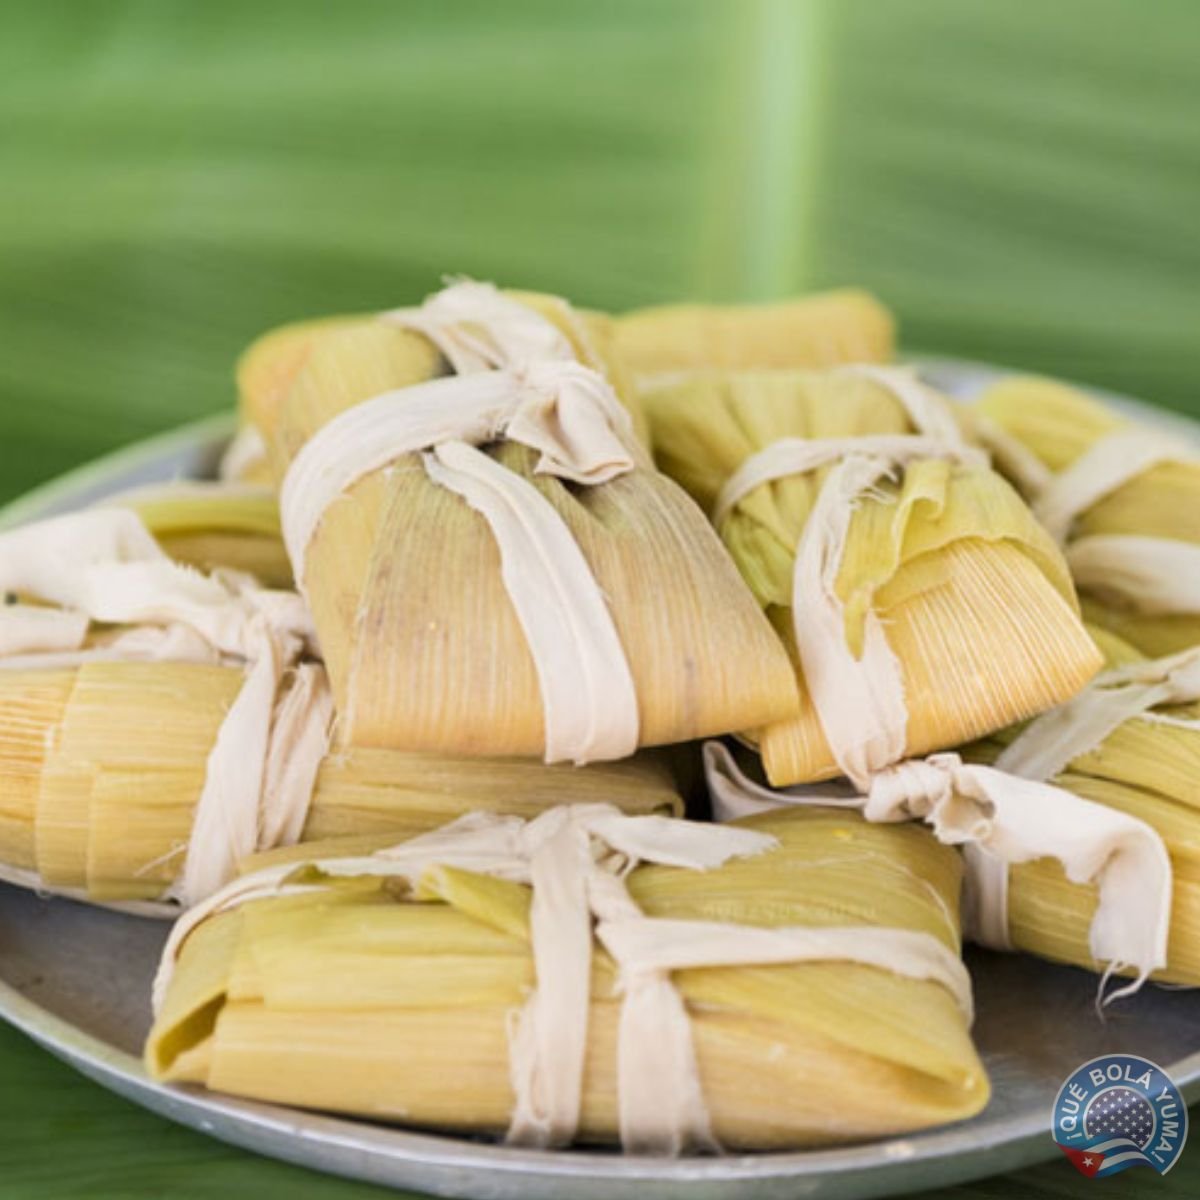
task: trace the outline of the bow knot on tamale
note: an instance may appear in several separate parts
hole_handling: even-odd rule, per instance
[[[419,307],[399,309],[383,314],[383,319],[421,333],[435,344],[457,375],[544,362],[576,362],[578,350],[558,327],[526,305],[504,294],[491,283],[461,279],[447,282],[447,287],[427,298]],[[585,337],[581,349],[590,360],[595,356]],[[571,318],[573,310],[562,301],[560,311]],[[578,336],[583,323],[573,323],[573,330]],[[592,360],[588,366],[600,365]]]
[[[246,1065],[268,1064],[276,1038],[266,1027],[303,1016],[302,976],[323,979],[322,954],[347,952],[360,966],[340,981],[338,1007],[316,1003],[326,1037],[343,1044],[361,1024],[379,1025],[375,1054],[394,1054],[408,1022],[461,1020],[465,1037],[508,1025],[508,1139],[540,1147],[617,1132],[628,1151],[659,1154],[718,1148],[723,1132],[737,1144],[783,1144],[803,1138],[811,1120],[826,1140],[833,1130],[828,1105],[814,1121],[805,1102],[794,1115],[774,1096],[775,1113],[763,1124],[757,1099],[731,1103],[730,1086],[753,1062],[756,1080],[779,1069],[815,1070],[847,1035],[878,1088],[892,1094],[891,1128],[918,1127],[930,1103],[964,1116],[982,1103],[981,1077],[961,1039],[971,1018],[970,982],[957,953],[957,871],[927,836],[896,828],[880,834],[828,814],[789,814],[753,828],[627,816],[604,804],[555,808],[528,822],[481,813],[363,858],[313,857],[252,870],[179,921],[167,943],[155,989],[157,1018],[147,1046],[147,1064],[158,1077],[203,1079],[214,1086],[352,1110],[396,1095],[411,1120],[438,1113],[446,1071],[423,1077],[415,1062],[396,1074],[374,1068],[370,1081],[354,1081],[352,1073],[283,1069],[253,1083],[233,1066],[246,1035],[225,1036],[242,1015],[267,1022]],[[424,986],[471,946],[481,955],[462,989],[447,991],[437,1013],[424,1013]],[[469,1105],[460,1087],[452,1124],[488,1128],[504,1095]],[[881,1008],[917,1004],[922,1021],[903,1038],[938,1044],[918,1054],[886,1032],[901,1015]],[[497,986],[516,954],[533,965],[515,1014],[501,1006],[512,991]],[[442,927],[445,959],[412,940],[421,927]],[[425,956],[419,979],[400,960],[387,964],[388,947]],[[471,1077],[491,1078],[491,1054],[477,1042]],[[852,1103],[861,1129],[881,1116],[859,1098]],[[879,867],[868,884],[847,874],[869,859]],[[279,917],[291,929],[260,940],[256,931]],[[888,887],[897,888],[888,922],[876,916]],[[823,891],[844,874],[851,892],[836,899]],[[874,1017],[846,1024],[846,1012],[861,1002]],[[381,951],[379,979],[362,953],[368,944]],[[761,1033],[749,1016],[764,987]],[[232,941],[248,936],[245,966]],[[897,1075],[887,1064],[898,1051],[905,1065]],[[307,1055],[307,1041],[292,1042],[293,1056]],[[852,1136],[857,1119],[851,1116],[839,1136]],[[294,965],[278,975],[279,951]]]
[[[1099,900],[1089,933],[1093,960],[1106,964],[1106,975],[1133,967],[1135,982],[1106,996],[1106,1003],[1136,990],[1153,971],[1166,967],[1171,915],[1172,866],[1162,839],[1149,824],[1058,787],[997,768],[964,762],[957,754],[943,753],[895,765],[873,776],[862,794],[830,797],[815,789],[772,790],[747,778],[723,744],[711,742],[704,747],[706,775],[717,819],[728,820],[786,805],[834,805],[859,809],[868,821],[887,823],[918,818],[930,826],[940,842],[966,847],[967,881],[965,903],[968,932],[976,942],[998,949],[1011,949],[1007,892],[1009,866],[1046,858],[1057,860],[1072,883],[1096,883]]]
[[[94,661],[171,661],[244,664],[247,676],[221,725],[209,760],[183,872],[168,894],[186,906],[219,888],[232,874],[237,860],[257,849],[295,841],[303,825],[316,771],[327,746],[333,704],[322,665],[302,659],[314,648],[309,613],[296,593],[265,590],[249,577],[223,571],[207,576],[169,560],[133,511],[102,508],[55,518],[0,534],[0,590],[37,602],[0,607],[0,665],[9,668],[76,665]],[[89,640],[93,623],[118,627]]]

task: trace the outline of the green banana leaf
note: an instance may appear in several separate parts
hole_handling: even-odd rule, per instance
[[[1200,8],[1188,0],[1067,0],[1035,6],[936,0],[622,0],[605,4],[274,0],[6,2],[0,48],[0,496],[6,497],[96,452],[232,403],[231,364],[239,348],[267,325],[307,314],[411,303],[449,271],[566,292],[580,302],[614,309],[677,298],[762,299],[849,281],[872,287],[899,310],[906,344],[1065,373],[1187,407],[1200,362],[1197,213],[1200,108],[1193,62]]]

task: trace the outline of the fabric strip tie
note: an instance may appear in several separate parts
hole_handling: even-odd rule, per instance
[[[457,376],[520,366],[535,362],[572,362],[578,358],[570,340],[551,322],[521,302],[511,298],[490,283],[465,279],[449,280],[446,287],[426,299],[419,307],[397,309],[383,314],[383,319],[422,334],[436,346]],[[564,302],[565,315],[574,313]]]
[[[997,862],[1007,866],[1046,857],[1059,861],[1072,883],[1096,883],[1100,897],[1090,930],[1090,950],[1097,961],[1106,964],[1106,974],[1127,968],[1137,969],[1136,981],[1107,995],[1106,1003],[1135,991],[1152,971],[1166,966],[1172,890],[1171,864],[1160,836],[1143,822],[1043,782],[1022,778],[991,767],[965,763],[955,754],[945,753],[903,763],[874,776],[865,795],[823,794],[819,787],[774,790],[747,778],[723,744],[709,741],[704,748],[705,773],[716,816],[723,821],[788,805],[827,806],[858,809],[869,822],[885,822],[918,819],[930,825],[939,841],[968,849],[964,923],[973,940],[998,949],[1009,949],[1006,887],[999,888],[990,866]]]
[[[995,768],[1030,779],[1047,780],[1061,773],[1074,760],[1098,748],[1108,736],[1128,720],[1142,718],[1157,706],[1185,704],[1200,700],[1200,646],[1173,655],[1138,661],[1102,672],[1078,696],[1032,720],[996,760]]]
[[[1068,544],[1063,552],[1077,586],[1100,597],[1111,597],[1121,604],[1146,615],[1200,614],[1200,545],[1179,540],[1135,535],[1089,535]]]

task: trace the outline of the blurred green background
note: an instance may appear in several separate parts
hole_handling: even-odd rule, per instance
[[[1193,0],[1073,0],[1015,4],[997,0],[452,0],[256,0],[0,0],[0,500],[114,446],[231,404],[233,356],[263,327],[306,314],[398,305],[421,297],[448,271],[563,292],[583,304],[618,309],[673,299],[762,300],[847,282],[870,286],[900,313],[905,345],[1060,373],[1200,413],[1200,5]],[[366,1191],[255,1161],[128,1109],[4,1032],[0,1033],[0,1193],[7,1197],[209,1196],[279,1186],[293,1195],[361,1195]],[[953,1195],[1076,1195],[1068,1167],[1054,1164]],[[1157,1193],[1194,1195],[1200,1181],[1186,1160]]]
[[[966,0],[675,0],[413,2],[0,0],[0,439],[23,450],[5,459],[4,496],[102,449],[231,403],[232,357],[260,329],[297,315],[411,302],[452,271],[563,292],[583,303],[616,309],[674,298],[761,299],[849,281],[871,286],[900,312],[906,345],[1062,372],[1183,408],[1198,403],[1193,383],[1200,365],[1200,6],[1192,0],[1061,0],[1039,5]]]

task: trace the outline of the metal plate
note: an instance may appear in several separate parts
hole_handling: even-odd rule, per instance
[[[79,1070],[114,1091],[181,1123],[246,1148],[332,1173],[442,1195],[487,1200],[667,1200],[781,1200],[785,1197],[872,1197],[955,1183],[1027,1165],[1056,1154],[1048,1133],[1051,1104],[1061,1081],[1080,1063],[1108,1051],[1134,1052],[1164,1065],[1191,1101],[1200,1097],[1200,994],[1149,987],[1101,1021],[1094,1009],[1096,976],[1023,957],[969,952],[979,1011],[974,1033],[993,1082],[994,1098],[980,1117],[924,1134],[829,1150],[665,1161],[598,1152],[539,1152],[509,1149],[487,1141],[443,1137],[228,1098],[198,1089],[159,1086],[147,1078],[137,1057],[149,1025],[149,984],[166,931],[162,924],[60,900],[45,900],[0,884],[0,1015]],[[207,474],[231,426],[221,418],[122,451],[39,490],[2,513],[5,524],[80,507],[112,491],[142,483]],[[929,360],[922,367],[930,381],[957,396],[968,396],[996,376],[996,369],[945,360]],[[1200,426],[1118,397],[1104,396],[1133,414],[1195,440]],[[854,1089],[853,1077],[817,1081],[820,1086]]]

